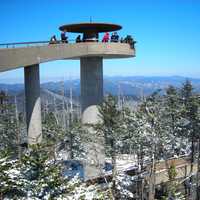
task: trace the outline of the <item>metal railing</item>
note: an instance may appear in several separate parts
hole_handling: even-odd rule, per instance
[[[67,42],[63,42],[62,40],[52,41],[54,42],[50,41],[39,41],[25,42],[9,43],[0,43],[0,49],[11,48],[29,47],[38,46],[50,45],[59,44],[69,44],[76,43],[76,40],[72,39],[71,40],[67,40]],[[103,42],[96,40],[98,41],[92,41],[92,42],[97,42],[101,43]],[[81,41],[84,42],[91,42],[91,41],[92,40],[87,40],[89,41]],[[107,42],[110,43],[112,43],[112,41]],[[122,43],[122,42],[119,41],[118,43]],[[128,42],[123,42],[123,43],[127,43]]]
[[[52,45],[55,44],[61,44],[65,43],[60,40],[58,40],[54,43],[49,42],[51,41],[41,41],[25,42],[9,43],[2,43],[0,44],[0,48],[11,48],[24,47],[39,46],[47,45],[52,44]],[[67,41],[72,43],[76,40],[69,40]]]

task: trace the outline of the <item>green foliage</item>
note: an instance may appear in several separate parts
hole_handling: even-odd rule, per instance
[[[48,112],[50,113],[46,113],[45,118],[43,121],[43,140],[46,144],[47,143],[51,150],[51,156],[54,157],[61,149],[70,152],[70,159],[79,158],[84,155],[84,150],[83,146],[84,142],[88,140],[89,137],[84,129],[79,122],[70,123],[69,127],[64,129],[57,121],[55,114],[52,112]]]
[[[168,170],[169,180],[171,181],[175,180],[176,176],[177,176],[176,167],[173,163]]]
[[[13,199],[17,197],[24,196],[25,194],[23,182],[21,181],[20,172],[20,164],[18,160],[13,160],[13,155],[11,152],[7,151],[1,151],[0,154],[0,197],[7,197]]]
[[[107,156],[111,156],[113,165],[116,165],[116,157],[117,153],[128,153],[137,154],[140,166],[146,157],[150,162],[154,155],[156,160],[165,159],[181,154],[181,150],[185,150],[189,146],[187,141],[192,141],[193,161],[195,157],[194,154],[195,141],[199,139],[200,119],[199,107],[200,103],[199,97],[193,93],[193,88],[190,82],[186,80],[181,90],[170,86],[166,89],[166,94],[162,95],[158,91],[148,97],[134,109],[124,108],[121,110],[118,108],[116,99],[109,94],[99,109],[101,120],[99,124],[92,126],[100,136],[104,134]],[[44,144],[31,146],[26,154],[22,156],[21,162],[14,160],[17,150],[17,125],[14,113],[14,106],[7,104],[1,105],[0,120],[0,138],[1,142],[0,149],[11,149],[15,152],[11,154],[7,153],[2,154],[0,160],[0,188],[1,196],[12,198],[18,197],[19,198],[27,196],[33,199],[42,198],[56,199],[61,196],[69,193],[73,196],[75,191],[78,191],[77,186],[81,191],[79,199],[86,199],[86,186],[79,183],[71,184],[62,177],[62,167],[58,161],[56,161],[56,156],[62,148],[71,153],[71,158],[82,157],[84,153],[83,149],[83,145],[87,142],[95,139],[88,134],[79,123],[73,124],[71,123],[67,128],[63,128],[53,112],[45,113],[45,117],[43,121],[43,132]],[[166,190],[165,198],[177,196],[177,185],[176,178],[177,174],[175,165],[171,165],[168,172],[169,178],[169,184],[165,186]],[[93,188],[99,196],[97,199],[106,199],[104,191],[100,190],[99,191]]]
[[[65,144],[68,148],[68,152],[69,151],[71,155],[70,156],[71,159],[80,159],[84,157],[85,155],[85,151],[84,144],[89,141],[91,137],[90,136],[88,133],[89,132],[85,129],[83,127],[79,122],[78,122],[71,124],[71,125],[66,131],[65,138],[64,136]]]
[[[65,195],[67,191],[67,186],[68,181],[63,177],[61,164],[57,161],[49,160],[48,153],[48,148],[44,145],[34,145],[30,147],[28,152],[22,157],[21,162],[17,160],[11,160],[8,156],[2,155],[2,159],[0,159],[0,173],[1,195],[8,198],[12,199],[17,196],[19,199],[24,197],[28,197],[32,199],[56,199]]]
[[[9,103],[6,103],[2,105],[0,103],[0,139],[1,143],[0,146],[0,150],[2,150],[9,149],[17,154],[17,133],[18,129],[15,116],[15,109],[13,105]]]
[[[63,139],[64,135],[65,134],[63,129],[60,124],[58,124],[55,116],[53,112],[49,112],[48,114],[47,112],[43,121],[43,141],[48,142],[50,144],[55,144]]]
[[[48,153],[48,146],[44,145],[40,145],[38,144],[30,147],[29,151],[22,159],[21,172],[23,176],[30,184],[26,185],[27,190],[29,192],[31,188],[31,194],[30,192],[31,197],[43,198],[44,196],[48,195],[50,199],[54,199],[59,196],[65,193],[65,185],[67,184],[67,180],[63,178],[61,165],[56,161],[52,160],[49,160]]]
[[[99,109],[101,119],[102,121],[94,127],[97,131],[98,132],[103,132],[103,133],[105,137],[106,147],[106,151],[107,155],[111,155],[112,153],[116,153],[117,148],[116,147],[116,140],[117,142],[122,134],[123,130],[121,126],[122,122],[121,124],[122,117],[121,113],[118,109],[117,106],[117,102],[115,98],[113,96],[109,95],[105,98],[105,99],[102,105]]]
[[[182,86],[181,92],[183,103],[187,106],[189,103],[190,98],[193,96],[193,87],[190,81],[188,80],[187,79],[183,85],[183,88]]]

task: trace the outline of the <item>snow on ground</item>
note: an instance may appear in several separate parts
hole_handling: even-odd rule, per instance
[[[137,158],[136,156],[132,154],[133,155],[125,154],[119,154],[121,155],[117,155],[116,162],[117,171],[120,173],[121,172],[128,171],[126,170],[136,169],[138,168],[137,163]],[[110,164],[112,163],[111,158],[106,158],[106,162]],[[107,175],[111,174],[111,170],[107,171],[104,173]]]

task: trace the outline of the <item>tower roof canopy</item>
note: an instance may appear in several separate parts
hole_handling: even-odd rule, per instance
[[[81,23],[77,24],[72,24],[64,25],[59,27],[59,30],[64,31],[76,33],[90,33],[90,32],[94,33],[107,32],[116,31],[122,29],[122,26],[116,24],[104,23]]]

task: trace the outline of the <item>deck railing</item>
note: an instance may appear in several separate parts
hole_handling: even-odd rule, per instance
[[[63,40],[58,40],[53,42],[49,41],[41,41],[25,42],[9,43],[0,43],[0,49],[11,48],[29,47],[36,46],[42,46],[47,45],[62,44],[75,43],[76,41],[72,39],[70,41],[69,39],[67,43],[62,41]],[[83,41],[86,42],[100,42],[101,44],[101,41],[87,40],[89,41]],[[109,41],[109,43],[111,42],[112,44],[112,41]],[[117,43],[121,43],[120,41]],[[122,43],[126,43],[128,42],[124,42]]]
[[[0,48],[11,48],[24,47],[39,46],[48,45],[52,42],[48,41],[35,41],[31,42],[25,42],[9,43],[2,43],[0,44]],[[57,40],[55,44],[60,44],[65,42],[60,41],[62,40]],[[68,40],[69,43],[71,43],[75,42],[75,40]]]

